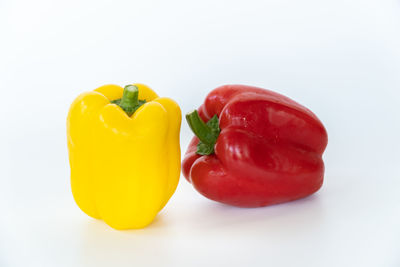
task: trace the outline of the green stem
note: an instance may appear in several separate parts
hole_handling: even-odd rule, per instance
[[[139,100],[138,97],[139,93],[138,89],[139,88],[134,85],[128,85],[124,87],[123,94],[122,98],[111,101],[112,103],[116,104],[122,108],[127,114],[129,116],[130,116],[142,105],[147,102],[144,100]]]
[[[197,153],[203,155],[208,155],[214,153],[214,146],[219,135],[220,130],[219,127],[219,122],[217,116],[215,116],[206,123],[201,119],[196,109],[186,115],[186,119],[191,129],[195,135],[199,138],[200,142],[198,145]]]
[[[127,112],[131,112],[131,108],[132,109],[139,104],[138,97],[139,92],[137,87],[133,85],[128,85],[124,87],[123,95],[120,102],[120,107],[128,113],[129,116],[132,115]]]

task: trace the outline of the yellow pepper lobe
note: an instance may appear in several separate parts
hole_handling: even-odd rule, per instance
[[[67,120],[68,147],[71,170],[71,185],[74,198],[79,207],[87,214],[92,217],[102,219],[109,225],[116,229],[128,229],[145,227],[152,222],[157,214],[165,205],[174,192],[178,183],[180,174],[180,156],[179,135],[181,119],[181,112],[179,107],[173,100],[166,98],[159,98],[156,93],[146,86],[141,84],[135,84],[139,91],[139,100],[146,100],[130,117],[117,105],[109,102],[122,97],[123,89],[115,85],[108,85],[98,88],[93,92],[85,93],[80,96],[72,103]]]

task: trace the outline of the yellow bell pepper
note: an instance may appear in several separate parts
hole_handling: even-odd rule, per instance
[[[176,189],[180,175],[180,155],[179,136],[181,120],[181,112],[177,103],[168,98],[160,97],[147,86],[140,84],[133,84],[123,88],[116,85],[105,85],[91,92],[84,93],[77,97],[72,104],[67,119],[67,130],[69,157],[71,172],[71,184],[73,196],[80,209],[93,218],[102,219],[110,226],[116,229],[125,229],[142,228],[150,224],[158,213],[166,204]]]

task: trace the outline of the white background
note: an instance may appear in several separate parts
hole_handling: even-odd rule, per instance
[[[0,266],[295,266],[400,266],[400,178],[399,165],[400,111],[400,0],[338,0],[200,1],[60,1],[48,0],[22,1],[0,0],[0,82],[1,86],[0,127]],[[215,203],[199,195],[183,177],[174,196],[152,225],[145,229],[132,231],[116,231],[82,213],[75,204],[70,191],[65,126],[69,105],[78,94],[108,83],[123,85],[134,82],[146,83],[161,95],[176,99],[184,114],[201,104],[208,91],[222,84],[235,83],[254,85],[275,90],[292,98],[313,110],[324,123],[329,133],[329,143],[325,154],[326,172],[324,187],[316,194],[300,201],[257,209],[239,209]],[[187,125],[182,123],[181,144],[184,153],[191,135]]]

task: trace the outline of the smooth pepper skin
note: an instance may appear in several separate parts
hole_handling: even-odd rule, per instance
[[[250,86],[238,85],[226,85],[217,88],[210,92],[198,110],[199,115],[204,122],[209,121],[216,114],[219,119],[220,132],[214,147],[214,153],[207,155],[200,155],[196,153],[199,139],[195,136],[190,143],[182,164],[183,173],[186,179],[191,182],[195,189],[208,198],[223,203],[240,207],[260,207],[300,199],[316,192],[323,185],[324,167],[322,155],[327,145],[327,132],[318,118],[308,109],[283,95],[267,90]]]
[[[127,229],[142,228],[150,224],[158,213],[166,204],[176,189],[180,174],[180,153],[179,136],[181,120],[181,112],[177,103],[168,98],[158,97],[156,93],[146,86],[141,84],[134,84],[139,90],[139,99],[147,102],[141,106],[130,116],[119,106],[109,102],[121,98],[123,93],[123,88],[116,85],[105,85],[91,92],[84,93],[77,97],[72,104],[67,119],[67,130],[72,192],[75,200],[80,209],[93,218],[102,219],[110,226],[116,229]]]

